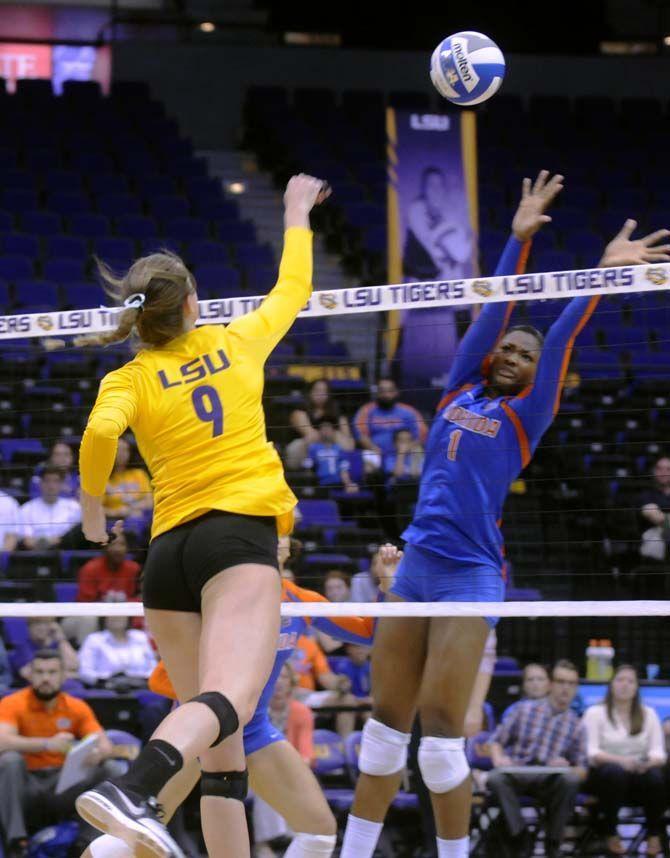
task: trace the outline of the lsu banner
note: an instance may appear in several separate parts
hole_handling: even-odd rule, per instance
[[[298,318],[322,316],[367,313],[383,311],[413,313],[426,309],[437,314],[454,307],[501,301],[538,301],[586,296],[649,292],[670,289],[670,263],[511,275],[492,277],[354,287],[333,291],[315,291]],[[93,309],[74,310],[0,316],[0,340],[17,340],[34,337],[66,337],[109,330],[116,327],[122,308],[101,307]],[[239,317],[258,308],[264,300],[263,296],[244,297],[199,301],[200,318],[197,324],[226,324]]]
[[[398,283],[405,282],[466,279],[475,275],[477,219],[475,114],[461,110],[452,114],[425,114],[389,108],[387,115],[388,161],[388,199],[389,279]],[[413,387],[425,387],[447,370],[456,347],[457,337],[453,310],[413,310],[390,316],[387,337],[387,356],[399,363],[403,384]]]

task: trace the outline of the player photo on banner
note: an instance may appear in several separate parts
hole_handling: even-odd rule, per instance
[[[397,180],[391,190],[397,197],[400,272],[403,282],[449,280],[473,277],[476,242],[471,224],[462,139],[461,114],[443,115],[421,114],[405,110],[395,110],[395,117],[395,155],[398,163],[393,165]],[[402,327],[395,356],[402,367],[404,386],[426,387],[446,372],[456,344],[454,310],[444,309],[403,311],[401,322]]]

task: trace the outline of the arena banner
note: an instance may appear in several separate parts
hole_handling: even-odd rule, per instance
[[[476,272],[478,214],[477,210],[476,129],[474,112],[461,110],[447,114],[427,114],[387,108],[387,154],[388,188],[387,198],[389,279],[397,283],[424,280],[449,280],[472,277]],[[388,358],[396,362],[402,382],[409,387],[426,387],[447,371],[457,343],[455,319],[452,309],[444,308],[438,311],[413,310],[392,314],[388,319],[386,345]]]
[[[434,314],[448,308],[501,301],[531,301],[589,296],[650,292],[670,289],[670,262],[656,264],[502,276],[353,287],[335,291],[315,291],[299,316],[307,317],[353,314],[384,311],[429,310]],[[117,325],[121,308],[98,307],[98,308],[0,316],[0,341],[38,337],[67,337],[109,330]],[[242,297],[200,301],[200,324],[227,323],[259,307],[265,296]]]

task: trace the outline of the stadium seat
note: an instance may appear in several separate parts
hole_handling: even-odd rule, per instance
[[[227,243],[238,243],[242,242],[253,243],[256,241],[256,232],[254,224],[249,221],[228,220],[218,221],[216,229],[217,233],[220,240]]]
[[[76,214],[69,218],[69,224],[71,233],[89,238],[95,238],[101,236],[108,235],[110,231],[110,222],[108,218],[100,214],[83,213]]]
[[[185,197],[174,195],[159,195],[147,201],[150,210],[155,215],[165,219],[171,219],[189,216],[189,203]]]
[[[230,257],[230,253],[228,247],[224,244],[215,241],[207,240],[189,242],[187,253],[190,263],[195,266],[212,263],[225,263],[229,261]]]
[[[116,218],[115,222],[117,233],[122,236],[126,236],[136,240],[140,240],[152,238],[158,235],[158,228],[156,220],[154,218],[142,215],[125,214]]]
[[[66,235],[57,234],[49,236],[45,244],[48,255],[63,258],[70,258],[82,260],[87,258],[89,252],[87,242],[82,238]]]
[[[134,214],[142,214],[140,202],[137,197],[129,193],[112,193],[99,195],[96,200],[97,210],[108,217],[117,217]]]
[[[194,272],[197,284],[205,290],[213,293],[223,288],[240,288],[241,276],[239,270],[229,265],[217,264],[212,264],[198,265]],[[212,297],[219,297],[215,293]]]
[[[193,217],[178,217],[164,221],[164,231],[166,235],[183,242],[206,239],[209,233],[208,225],[206,221]]]
[[[61,284],[84,279],[85,273],[85,261],[71,258],[52,258],[45,263],[43,269],[44,277],[49,280]]]
[[[61,217],[58,213],[47,211],[25,212],[21,218],[21,225],[24,232],[37,236],[52,236],[61,232],[63,226]]]
[[[34,274],[34,263],[32,259],[28,257],[16,255],[0,256],[0,278],[14,282],[19,279],[26,279],[31,278]]]
[[[17,280],[15,284],[15,294],[17,302],[20,306],[34,304],[40,304],[47,305],[55,309],[59,306],[59,293],[58,286],[54,283],[46,281],[34,280]]]
[[[10,255],[19,255],[34,258],[39,256],[40,248],[38,239],[32,235],[21,233],[6,233],[0,236],[0,241],[2,248],[2,253]]]
[[[8,210],[17,214],[33,211],[38,208],[38,197],[35,191],[20,189],[14,190],[5,190],[2,194],[0,202],[2,209]]]
[[[68,216],[89,211],[91,207],[88,195],[81,191],[72,191],[64,192],[58,191],[48,195],[47,202],[48,208],[57,213]]]

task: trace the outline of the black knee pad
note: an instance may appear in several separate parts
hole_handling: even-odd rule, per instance
[[[218,692],[204,692],[192,698],[189,702],[201,703],[209,707],[218,719],[220,726],[220,731],[218,736],[214,742],[210,747],[214,747],[220,743],[229,736],[236,732],[239,726],[239,721],[238,716],[233,706],[227,698],[222,694]]]
[[[201,772],[201,796],[213,796],[234,799],[244,802],[248,792],[248,770],[242,771],[214,772]]]

